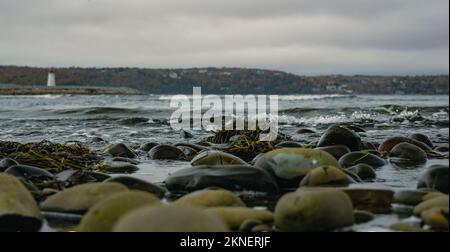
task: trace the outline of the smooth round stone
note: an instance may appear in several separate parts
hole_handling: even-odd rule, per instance
[[[367,132],[364,129],[358,126],[354,125],[342,125],[345,127],[355,132],[360,133]]]
[[[24,165],[14,165],[16,166],[12,166],[5,170],[5,173],[27,180],[33,180],[33,178],[44,178],[50,180],[55,178],[55,176],[51,173],[43,169],[35,167]]]
[[[340,169],[332,166],[320,166],[322,167],[315,168],[309,172],[307,176],[301,181],[300,185],[301,187],[306,186],[310,187],[319,186],[346,186],[353,183],[357,182],[350,177]]]
[[[356,133],[350,129],[344,126],[336,125],[331,125],[327,130],[322,136],[317,145],[317,147],[322,147],[336,145],[344,145],[348,147],[352,151],[357,151],[361,150],[363,146],[360,136]]]
[[[223,152],[219,151],[215,151],[211,150],[213,151],[204,151],[200,153],[191,161],[191,165],[193,166],[210,165],[208,166],[221,165],[247,165],[247,163],[241,159],[233,155]]]
[[[285,141],[280,143],[276,145],[275,144],[275,148],[301,148],[303,147],[302,144],[295,142],[287,141]]]
[[[114,144],[107,147],[104,151],[104,152],[109,154],[115,157],[119,157],[134,158],[136,157],[136,155],[129,147],[122,143],[118,143],[120,144]]]
[[[398,191],[394,193],[393,199],[393,203],[407,205],[411,206],[415,206],[419,204],[423,201],[423,197],[429,192],[414,190],[401,190],[403,191]]]
[[[66,186],[83,184],[85,183],[102,182],[110,178],[111,176],[107,174],[99,172],[92,171],[86,170],[66,170],[56,174],[56,176],[57,180],[65,183]]]
[[[423,212],[430,209],[440,207],[449,208],[449,196],[447,195],[445,196],[437,197],[424,201],[415,207],[414,212],[413,212],[415,216],[421,216],[422,212]]]
[[[427,230],[425,230],[418,226],[410,225],[412,224],[401,223],[397,223],[389,226],[390,229],[394,231],[403,232],[412,232],[416,233],[421,232],[427,232]]]
[[[418,165],[426,163],[428,159],[427,160],[427,155],[423,150],[416,146],[412,144],[406,143],[400,143],[393,148],[389,156],[390,158],[390,162],[400,166]]]
[[[258,220],[264,223],[273,221],[273,213],[269,211],[243,207],[212,207],[214,208],[209,208],[204,211],[210,213],[222,219],[229,229],[234,230],[238,230],[241,225],[247,220],[251,219],[254,220]]]
[[[116,157],[111,160],[111,161],[116,162],[124,162],[129,163],[135,165],[136,165],[140,164],[140,162],[134,159],[127,158],[121,157]]]
[[[42,217],[38,206],[32,195],[19,180],[18,178],[4,173],[0,173],[0,232],[16,232],[20,231],[25,232],[31,232],[38,231],[42,225]]]
[[[433,208],[426,210],[421,213],[421,218],[425,224],[426,224],[432,227],[432,229],[439,230],[448,230],[449,228],[449,218],[448,220],[449,212],[449,208],[447,207],[436,207],[438,208]]]
[[[0,160],[0,172],[4,172],[7,169],[12,166],[19,165],[15,160],[9,158],[5,158],[5,159]]]
[[[90,142],[93,143],[103,143],[107,142],[102,138],[100,137],[92,137],[91,139],[90,137]]]
[[[133,173],[139,170],[139,167],[130,163],[124,162],[112,161],[110,162],[105,162],[97,166],[96,168],[104,172],[109,173]]]
[[[191,143],[178,143],[173,146],[180,147],[189,147],[197,151],[198,152],[200,152],[208,149],[209,148],[203,145]],[[203,142],[202,144],[204,144]]]
[[[203,190],[194,192],[186,195],[176,200],[173,204],[182,204],[195,205],[205,207],[217,207],[230,206],[237,207],[237,206],[241,207],[245,207],[245,203],[237,196],[232,192],[227,190],[219,189],[212,190],[206,189],[208,190]]]
[[[387,163],[384,159],[377,156],[368,152],[352,152],[342,156],[339,160],[339,164],[343,167],[350,167],[354,166],[358,164],[367,164],[375,168],[381,167],[387,164]]]
[[[423,134],[420,133],[416,133],[409,136],[410,139],[416,140],[425,144],[429,147],[433,149],[434,147],[434,146],[432,142],[429,138],[429,137]]]
[[[105,182],[103,183],[92,183],[80,185],[61,191],[56,194],[51,196],[41,203],[41,207],[43,210],[50,211],[74,213],[83,213],[90,209],[94,205],[107,197],[116,193],[124,191],[128,191],[128,188],[122,184],[110,182]]]
[[[198,154],[198,152],[194,149],[190,147],[186,146],[178,146],[180,147],[176,147],[178,148],[183,152],[187,160],[190,161],[195,158]]]
[[[190,192],[200,190],[211,187],[218,187],[234,191],[251,190],[251,191],[266,192],[272,194],[278,193],[278,187],[275,180],[264,170],[250,166],[229,165],[225,166],[196,166],[180,170],[170,175],[165,181],[167,188],[171,191],[188,191]]]
[[[119,183],[126,186],[128,189],[141,191],[153,194],[159,197],[163,197],[167,192],[167,190],[166,189],[151,183],[138,178],[127,176],[119,176],[111,178],[110,178],[105,181],[106,182],[112,182]]]
[[[355,210],[354,213],[355,220],[355,224],[360,224],[369,222],[375,219],[375,215],[367,211],[365,211]]]
[[[140,146],[140,148],[141,150],[146,152],[150,151],[153,147],[160,145],[157,143],[149,142],[151,143],[146,143]]]
[[[449,194],[445,194],[440,192],[428,192],[424,197],[423,195],[422,202],[425,201],[435,198],[443,196],[447,196]]]
[[[429,147],[425,144],[416,140],[405,137],[399,136],[395,137],[393,137],[389,138],[382,143],[379,147],[378,150],[382,155],[386,155],[390,153],[395,146],[401,143],[409,143],[414,145],[420,148],[427,153],[432,151],[430,147]]]
[[[266,224],[261,224],[263,225],[258,225],[252,228],[251,231],[252,232],[260,233],[261,232],[273,232],[273,231],[272,227]]]
[[[184,206],[170,205],[166,206],[152,207],[152,206],[140,208],[129,213],[118,221],[114,229],[115,232],[227,232],[228,229],[225,223],[219,218],[213,214],[206,212],[201,208],[190,206]]]
[[[304,191],[285,194],[278,202],[276,206],[274,216],[276,225],[281,231],[296,232],[315,232],[330,231],[337,228],[354,225],[354,216],[352,203],[348,196],[341,191],[329,189],[320,191]]]
[[[119,219],[131,211],[145,206],[156,205],[162,205],[158,198],[151,194],[140,191],[124,191],[112,195],[99,202],[89,209],[89,210],[83,218],[76,231],[85,232],[111,232]]]
[[[148,154],[149,158],[153,160],[186,160],[185,154],[179,149],[177,147],[169,145],[158,145],[151,149]]]
[[[322,166],[334,166],[340,168],[340,166],[336,159],[328,153],[323,151],[310,149],[296,148],[285,148],[281,149],[277,149],[266,153],[257,160],[254,166],[262,168],[271,174],[277,181],[281,188],[297,188],[302,178],[308,174],[313,169]]]
[[[316,148],[316,150],[319,150],[327,152],[337,159],[338,160],[343,156],[346,154],[351,152],[351,151],[347,146],[343,145],[336,145],[332,146],[329,146]]]
[[[418,182],[418,188],[423,188],[434,189],[447,194],[449,193],[449,166],[447,165],[431,165],[420,178]]]
[[[263,224],[261,220],[253,219],[247,219],[240,225],[239,230],[241,232],[251,232],[251,230],[255,227],[260,225]]]
[[[374,143],[370,142],[363,142],[363,150],[377,151],[376,150],[378,149]]]
[[[441,145],[436,147],[434,150],[440,152],[449,152],[449,144],[441,144]]]
[[[306,128],[301,128],[297,130],[297,134],[312,134],[316,133],[316,131],[312,129]]]
[[[374,169],[370,165],[361,163],[351,167],[345,169],[345,170],[353,173],[363,180],[372,180],[376,178],[376,173]]]
[[[341,190],[347,194],[350,198],[352,202],[355,209],[367,211],[378,214],[379,213],[387,213],[391,212],[391,205],[394,193],[394,192],[388,189],[368,188],[342,188]]]

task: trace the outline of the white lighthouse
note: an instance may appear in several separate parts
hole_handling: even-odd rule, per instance
[[[47,88],[48,87],[54,87],[56,86],[55,75],[55,70],[52,68],[50,68],[48,74]]]

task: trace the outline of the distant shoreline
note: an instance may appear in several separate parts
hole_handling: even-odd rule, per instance
[[[0,88],[0,95],[59,95],[63,94],[84,95],[99,95],[103,94],[112,95],[141,95],[145,94],[135,89],[127,88],[118,88],[96,87],[15,87],[13,88]]]

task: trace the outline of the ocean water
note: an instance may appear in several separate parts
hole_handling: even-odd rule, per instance
[[[60,143],[76,141],[88,144],[95,149],[104,148],[102,144],[91,143],[92,137],[102,137],[108,144],[122,142],[136,148],[146,142],[172,143],[196,141],[212,134],[206,131],[190,131],[195,135],[194,139],[187,140],[180,138],[180,133],[170,127],[169,118],[176,109],[170,107],[171,95],[115,96],[102,95],[94,96],[58,95],[45,95],[43,96],[0,96],[0,141],[37,142],[44,140]],[[321,134],[329,125],[337,123],[348,123],[360,126],[366,130],[363,136],[364,140],[380,143],[387,137],[401,135],[406,136],[412,133],[423,133],[429,136],[436,145],[449,144],[449,96],[394,95],[279,95],[279,118],[280,131],[292,135],[295,140],[302,143],[307,143],[318,140]],[[396,188],[412,188],[425,167],[433,163],[445,163],[449,160],[430,160],[428,164],[413,170],[403,171],[389,165],[378,171],[378,184]],[[149,161],[142,155],[140,169],[135,175],[153,182],[161,182],[172,172],[189,166],[188,162]],[[300,135],[295,132],[300,128],[313,128],[318,133],[307,135]]]

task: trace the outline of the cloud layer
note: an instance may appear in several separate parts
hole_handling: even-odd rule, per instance
[[[158,68],[228,66],[275,69],[301,74],[432,74],[448,73],[449,63],[449,0],[308,0],[109,0],[0,0],[0,65],[65,66],[126,66]]]

